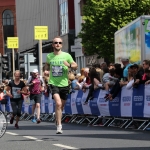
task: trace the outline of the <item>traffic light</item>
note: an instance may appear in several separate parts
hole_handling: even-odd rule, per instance
[[[34,62],[38,65],[39,65],[39,47],[38,42],[35,46],[35,51],[34,49],[33,55],[35,58]]]
[[[24,65],[25,61],[24,54],[16,53],[17,58],[16,59],[16,69],[20,70],[21,76],[21,77],[25,78],[25,63]]]
[[[12,71],[12,53],[8,53],[3,55],[2,56],[2,78],[10,78],[6,76],[8,75],[7,74]]]

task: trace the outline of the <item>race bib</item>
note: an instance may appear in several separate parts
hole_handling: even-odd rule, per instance
[[[59,77],[63,75],[63,67],[61,66],[52,66],[52,76],[57,77]]]
[[[21,94],[17,92],[19,91],[17,90],[21,90],[21,88],[17,87],[12,87],[12,92],[13,98],[21,98]]]

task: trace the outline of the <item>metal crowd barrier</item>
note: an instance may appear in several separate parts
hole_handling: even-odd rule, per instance
[[[67,114],[63,114],[62,118],[62,122],[73,124],[72,123],[80,124],[84,124],[88,126],[96,126],[111,127],[115,127],[127,129],[130,129],[131,124],[138,123],[138,126],[134,129],[139,130],[146,130],[149,126],[150,128],[150,119],[148,118],[142,118],[124,117],[120,117],[102,116],[98,116],[86,115],[82,115],[74,114],[76,115]],[[49,114],[43,113],[45,114],[41,114],[40,117],[42,121],[54,122],[55,120],[55,115],[51,114]],[[24,112],[20,118],[21,121],[30,121],[32,116],[29,114],[25,113]],[[10,111],[8,114],[8,112],[4,114],[6,115],[7,121],[10,119],[8,119],[9,117],[7,116],[11,116],[11,115]],[[118,125],[113,123],[116,122],[122,122]]]

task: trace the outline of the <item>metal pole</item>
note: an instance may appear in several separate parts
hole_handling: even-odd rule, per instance
[[[12,49],[12,59],[13,71],[13,80],[14,78],[15,66],[15,64],[14,53],[14,49]]]
[[[42,40],[39,40],[39,46],[38,44],[39,48],[39,53],[38,51],[39,55],[39,72],[42,77],[43,68],[42,70]]]

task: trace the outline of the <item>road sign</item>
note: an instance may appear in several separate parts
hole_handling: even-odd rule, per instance
[[[19,48],[19,38],[17,37],[7,37],[7,48],[14,49],[15,48]]]
[[[37,40],[48,40],[48,26],[34,26],[34,39]]]

